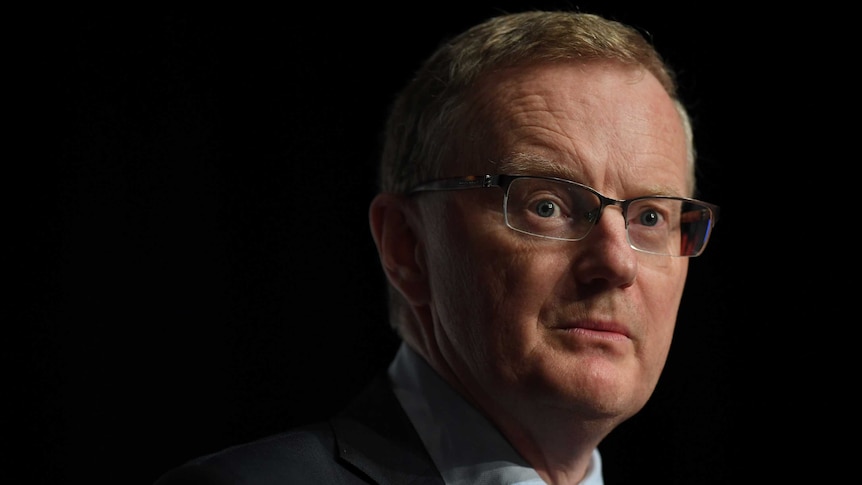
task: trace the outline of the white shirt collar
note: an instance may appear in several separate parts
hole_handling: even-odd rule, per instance
[[[395,393],[421,438],[432,459],[448,485],[539,485],[545,483],[489,421],[458,394],[413,350],[406,343],[402,343],[388,370]],[[600,454],[596,448],[593,452],[591,465],[581,485],[603,485]]]

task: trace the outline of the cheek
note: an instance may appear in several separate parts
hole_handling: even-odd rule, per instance
[[[476,347],[481,347],[491,362],[503,362],[514,366],[543,345],[539,330],[541,317],[547,306],[552,305],[561,278],[566,278],[568,263],[548,252],[522,245],[518,246],[512,245],[509,237],[509,244],[495,244],[496,251],[486,251],[480,260],[475,261],[474,283],[471,290],[475,292],[474,301],[482,303],[471,310],[476,312],[472,323]]]
[[[503,295],[505,286],[494,263],[480,251],[473,251],[469,245],[451,245],[452,251],[438,251],[429,263],[429,273],[432,296],[433,327],[432,332],[435,343],[451,368],[464,379],[480,382],[488,380],[488,370],[484,367],[490,362],[499,362],[499,356],[493,345],[494,336],[507,332],[503,329],[504,323],[492,318]]]
[[[641,265],[640,277],[645,297],[644,307],[651,309],[653,322],[669,322],[667,326],[673,327],[681,300],[686,280],[687,260],[681,259],[672,261],[674,264],[659,268],[651,268],[647,266]]]
[[[538,319],[543,305],[553,295],[558,275],[565,271],[563,263],[532,247],[518,244],[518,238],[513,238],[504,225],[500,224],[485,231],[453,231],[447,235],[446,242],[430,251],[435,267],[430,268],[432,290],[435,295],[435,308],[444,338],[457,347],[477,365],[481,362],[516,362],[536,344]]]
[[[540,355],[547,353],[547,343],[543,339],[542,320],[550,309],[559,307],[560,299],[559,288],[570,286],[563,281],[571,279],[568,267],[570,263],[552,255],[546,251],[538,252],[522,248],[506,263],[507,271],[499,282],[501,286],[498,299],[493,302],[496,306],[495,314],[497,318],[492,338],[489,343],[496,358],[508,364],[509,370],[513,375],[519,374],[523,364],[532,360],[531,356]]]
[[[559,292],[571,286],[570,261],[565,258],[557,257],[552,251],[537,251],[530,248],[522,247],[514,251],[514,255],[500,264],[505,264],[506,270],[501,281],[505,297],[501,297],[498,302],[502,315],[510,315],[529,331],[535,331],[541,316],[543,308],[560,299]]]
[[[648,311],[644,323],[653,359],[662,361],[667,357],[676,324],[679,306],[682,296],[686,278],[687,261],[680,261],[678,265],[655,270],[651,270],[643,268],[639,277],[644,299],[642,307]]]
[[[519,258],[507,242],[511,237],[499,210],[494,210],[500,201],[474,201],[468,197],[461,197],[441,209],[441,216],[435,217],[435,221],[445,221],[434,228],[435,237],[426,241],[427,247],[429,280],[437,309],[445,321],[459,322],[466,319],[475,321],[480,315],[493,313],[508,290],[510,276],[517,273],[516,263]]]

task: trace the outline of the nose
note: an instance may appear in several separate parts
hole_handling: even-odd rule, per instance
[[[613,203],[604,207],[590,232],[584,239],[577,243],[578,249],[574,267],[578,280],[593,284],[600,281],[611,287],[623,287],[631,285],[634,281],[638,270],[638,261],[636,250],[631,247],[628,240],[624,214],[618,203]]]

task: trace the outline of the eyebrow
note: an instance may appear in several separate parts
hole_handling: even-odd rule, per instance
[[[497,164],[500,173],[516,175],[530,175],[551,176],[581,182],[579,174],[575,172],[565,165],[538,155],[524,152],[518,152],[509,155],[498,161]]]
[[[570,165],[532,153],[526,152],[517,152],[509,155],[501,160],[498,166],[500,173],[515,175],[527,175],[551,177],[563,179],[583,184],[592,187],[592,184],[586,179],[581,171],[574,170]]]

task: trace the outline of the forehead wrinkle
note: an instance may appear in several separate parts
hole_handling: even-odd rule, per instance
[[[614,131],[606,146],[608,157],[617,157],[620,162],[616,164],[619,170],[626,170],[630,180],[644,180],[643,173],[646,171],[652,175],[667,173],[670,178],[650,177],[649,180],[673,180],[678,170],[687,163],[685,140],[681,122],[676,125],[665,122],[661,125],[656,125],[655,119],[664,120],[654,114],[664,108],[656,103],[649,103],[636,112],[626,114],[627,122],[618,123],[618,129]],[[686,195],[685,178],[682,186],[665,183],[654,183],[638,185],[639,195],[670,195],[679,196]],[[674,146],[674,141],[679,141],[678,146]],[[633,143],[625,143],[626,139]],[[679,133],[673,133],[677,128]]]
[[[505,108],[509,116],[498,118],[489,123],[489,132],[496,134],[493,138],[504,142],[500,144],[505,151],[499,154],[502,168],[514,173],[554,176],[576,180],[581,178],[572,168],[541,153],[566,154],[567,159],[580,160],[586,158],[581,152],[583,148],[569,133],[572,128],[565,123],[583,124],[580,120],[571,118],[567,110],[554,110],[548,102],[547,97],[540,94],[528,93],[519,99],[518,107],[528,106],[526,109],[512,109],[515,103]],[[526,151],[533,147],[536,151]]]
[[[674,171],[687,155],[684,142],[678,147],[672,146],[675,140],[685,141],[681,122],[678,127],[668,120],[678,119],[678,114],[672,104],[666,105],[661,98],[647,98],[645,103],[630,104],[621,101],[613,92],[584,85],[577,89],[555,90],[544,84],[531,83],[516,71],[512,77],[491,76],[498,81],[474,92],[470,128],[486,142],[480,160],[499,160],[500,166],[494,170],[499,173],[542,175],[564,178],[605,190],[628,195],[685,195],[686,187],[675,187],[675,183],[645,183],[657,178],[643,176],[644,171],[658,172]],[[643,72],[629,71],[628,85],[646,81]],[[656,114],[673,109],[672,116],[666,119]],[[621,186],[620,170],[625,173],[628,186]],[[578,106],[577,114],[571,112],[571,106]],[[681,158],[678,162],[672,154],[678,152]],[[554,108],[561,103],[569,109]]]
[[[478,91],[476,99],[486,115],[498,114],[486,117],[488,131],[492,139],[503,141],[503,147],[520,151],[520,155],[511,158],[508,163],[514,171],[550,175],[582,181],[585,174],[579,174],[569,167],[559,162],[551,166],[549,157],[527,156],[524,150],[535,146],[537,152],[566,154],[566,158],[577,160],[606,160],[608,156],[607,147],[614,147],[618,142],[611,140],[600,143],[582,143],[584,139],[604,138],[611,135],[588,121],[608,118],[604,97],[594,92],[589,96],[578,90],[547,91],[548,86],[527,82],[518,76],[506,79],[488,89]],[[569,105],[578,105],[578,114],[574,116]],[[598,147],[603,153],[583,153],[583,149],[595,152]],[[500,153],[497,157],[507,157],[513,153]],[[566,109],[557,108],[558,103],[564,105]],[[483,116],[478,110],[473,112],[479,117]],[[603,120],[602,126],[609,124]]]

